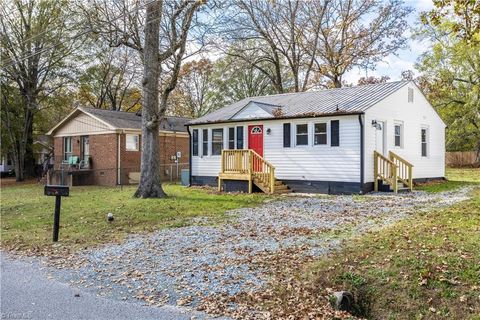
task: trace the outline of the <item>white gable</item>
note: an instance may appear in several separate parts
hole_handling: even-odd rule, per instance
[[[243,108],[230,119],[245,119],[264,118],[268,118],[273,117],[271,113],[268,112],[255,103],[256,102],[251,101]]]
[[[82,112],[73,117],[63,124],[61,126],[55,133],[55,136],[66,136],[96,134],[112,132],[111,128],[110,128],[104,123]]]

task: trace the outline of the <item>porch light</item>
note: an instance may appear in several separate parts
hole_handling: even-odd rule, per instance
[[[271,129],[269,128],[268,127],[266,131],[267,135],[270,135],[271,133]]]

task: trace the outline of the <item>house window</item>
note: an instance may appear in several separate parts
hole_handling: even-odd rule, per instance
[[[72,137],[64,137],[64,160],[68,160],[72,154]]]
[[[235,129],[233,126],[232,128],[228,128],[229,135],[228,136],[228,148],[231,149],[235,149]]]
[[[212,155],[220,155],[223,148],[223,129],[212,129]]]
[[[138,151],[139,149],[139,135],[129,134],[127,134],[126,137],[126,150],[129,151]]]
[[[327,143],[327,124],[325,123],[316,123],[314,126],[314,145],[326,145]]]
[[[243,149],[243,136],[244,130],[243,126],[238,126],[237,128],[236,126],[237,134],[236,140],[237,142],[237,146],[236,144],[237,149]]]
[[[394,143],[395,147],[402,147],[403,141],[402,137],[403,133],[403,125],[399,123],[396,123],[394,126]]]
[[[203,129],[202,132],[202,154],[203,156],[207,156],[208,154],[208,129]]]
[[[414,96],[414,92],[413,88],[408,88],[408,101],[409,103],[413,103]]]
[[[427,157],[428,147],[428,129],[426,128],[422,128],[421,131],[421,156],[423,157]]]
[[[299,124],[297,125],[296,126],[296,145],[299,146],[308,145],[308,125],[306,124]]]
[[[198,133],[198,129],[194,129],[192,135],[192,140],[193,138],[192,145],[192,152],[193,156],[198,156],[199,152],[199,145],[198,140],[199,138]]]

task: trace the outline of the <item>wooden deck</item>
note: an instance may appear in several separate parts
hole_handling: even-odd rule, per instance
[[[289,190],[282,182],[277,180],[275,176],[275,167],[253,150],[222,150],[221,165],[221,170],[218,177],[218,190],[222,191],[222,180],[235,180],[248,181],[248,192],[251,193],[253,188],[253,184],[259,187],[263,192],[272,194],[288,192]]]

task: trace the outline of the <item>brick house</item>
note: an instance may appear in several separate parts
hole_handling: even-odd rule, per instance
[[[103,185],[108,186],[124,184],[133,184],[138,182],[141,159],[141,117],[135,113],[78,107],[69,114],[46,134],[53,137],[54,147],[54,168],[49,172],[48,179],[50,184],[91,185]],[[166,117],[161,121],[159,133],[160,141],[161,173],[164,180],[178,179],[177,171],[180,168],[188,168],[189,156],[189,137],[184,124],[190,119],[178,117]]]

